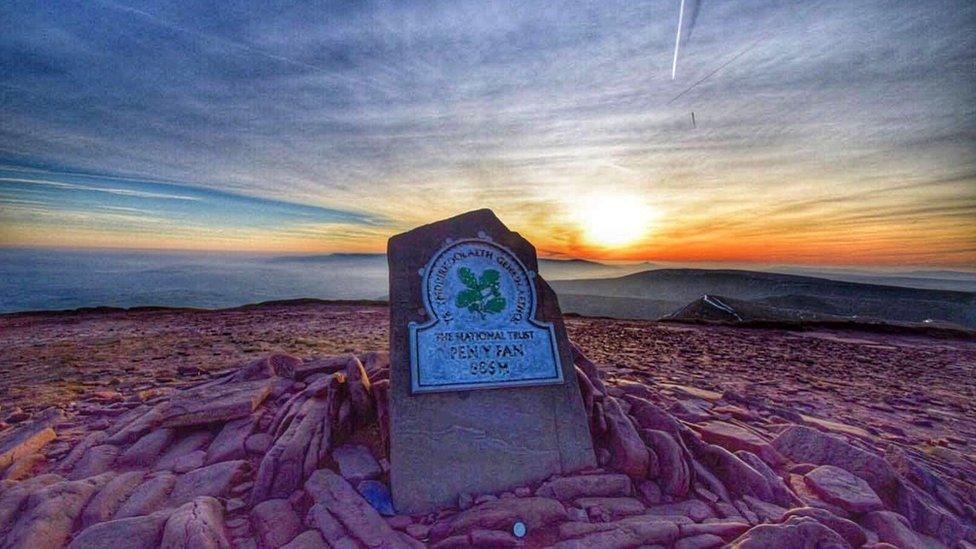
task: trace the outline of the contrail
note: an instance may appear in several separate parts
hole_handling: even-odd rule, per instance
[[[683,16],[685,0],[681,0],[679,10],[679,17],[675,45],[672,67],[672,80],[675,80],[676,74],[676,68],[679,50],[681,34],[681,30],[683,21]]]
[[[748,52],[756,46],[762,41],[763,37],[761,37],[731,58],[715,69],[669,100],[666,104],[670,104],[690,91],[697,86],[717,73]]]

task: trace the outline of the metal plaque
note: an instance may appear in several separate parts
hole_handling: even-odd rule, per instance
[[[423,301],[429,321],[423,324],[411,322],[409,326],[410,343],[411,388],[413,393],[455,391],[563,383],[563,377],[553,324],[535,321],[536,295],[534,276],[510,250],[484,237],[448,242],[421,271]]]

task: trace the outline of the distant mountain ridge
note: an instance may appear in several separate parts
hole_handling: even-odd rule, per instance
[[[538,262],[541,273],[547,280],[558,280],[576,278],[603,278],[632,273],[642,265],[612,265],[584,259],[572,259],[540,258]],[[325,265],[332,263],[357,264],[386,268],[386,253],[329,253],[327,254],[289,255],[268,258],[267,262],[275,264],[292,264]]]
[[[976,329],[976,292],[924,289],[831,280],[817,277],[738,270],[657,269],[615,278],[596,280],[567,280],[554,282],[553,287],[560,296],[570,296],[581,314],[606,314],[607,304],[600,301],[608,299],[619,304],[622,299],[636,299],[638,304],[647,303],[646,310],[660,317],[673,313],[706,295],[719,295],[731,299],[751,302],[753,306],[804,314],[853,319],[865,317],[883,321],[917,323],[943,322]],[[661,309],[669,305],[671,310],[661,315]],[[641,314],[640,318],[652,318]]]
[[[271,257],[269,261],[275,263],[287,263],[291,262],[310,263],[328,262],[338,260],[382,260],[385,264],[386,256],[384,253],[330,253],[326,254],[291,255]]]

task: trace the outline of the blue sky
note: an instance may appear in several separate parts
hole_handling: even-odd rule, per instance
[[[49,3],[13,1],[0,5],[0,237],[0,245],[50,245],[322,251],[381,250],[389,234],[462,211],[487,206],[547,251],[592,257],[955,265],[976,264],[976,6],[971,2],[689,1],[675,80],[670,79],[679,1],[575,3],[552,2],[226,3],[99,1]],[[605,249],[586,239],[590,206],[607,195],[640,205],[650,228],[624,249]]]

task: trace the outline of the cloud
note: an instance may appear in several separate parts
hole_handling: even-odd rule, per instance
[[[502,4],[474,2],[398,2],[272,5],[253,2],[233,10],[143,1],[68,3],[53,11],[15,0],[0,8],[8,25],[0,39],[0,165],[55,171],[58,182],[89,187],[86,206],[155,207],[178,220],[209,219],[213,227],[274,227],[295,218],[378,226],[382,235],[488,203],[535,241],[571,242],[582,193],[595,189],[638,195],[671,212],[666,233],[720,237],[714,228],[734,220],[754,231],[775,231],[809,201],[825,225],[845,219],[845,200],[864,199],[868,207],[939,208],[976,191],[932,183],[976,168],[976,98],[971,53],[976,47],[976,6],[960,0],[919,3],[730,1],[688,5],[695,38],[682,45],[678,80],[669,80],[677,4],[653,2]],[[919,210],[917,222],[935,234],[949,222],[932,211]],[[181,208],[144,193],[188,197],[201,208]],[[93,176],[81,182],[70,179],[73,172]]]

